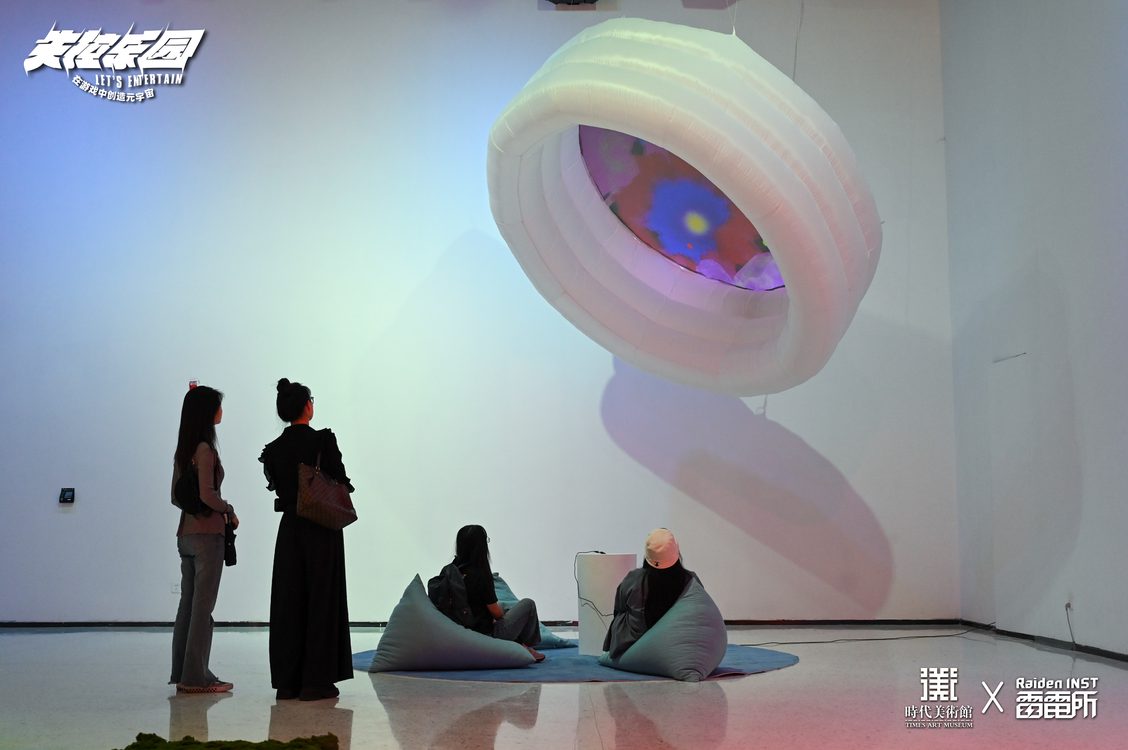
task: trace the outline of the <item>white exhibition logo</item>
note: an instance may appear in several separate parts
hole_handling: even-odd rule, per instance
[[[134,32],[132,27],[124,34],[104,32],[100,29],[77,31],[55,28],[54,24],[44,38],[39,39],[23,63],[25,75],[44,67],[62,71],[69,75],[73,71],[97,70],[90,81],[77,72],[70,81],[82,92],[109,101],[137,103],[155,98],[157,86],[182,85],[185,68],[197,49],[205,33],[204,29],[165,29]]]

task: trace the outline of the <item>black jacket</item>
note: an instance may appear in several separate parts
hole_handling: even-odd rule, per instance
[[[330,429],[316,430],[306,424],[288,426],[278,438],[265,446],[259,459],[263,464],[268,489],[276,492],[275,511],[295,513],[297,497],[297,479],[298,463],[315,466],[320,452],[320,468],[325,475],[348,486],[350,492],[355,491],[345,471],[335,436]]]
[[[603,650],[608,653],[611,659],[617,659],[648,630],[646,606],[648,595],[648,580],[647,571],[645,567],[629,571],[617,587],[614,603],[614,614],[605,636]],[[692,580],[700,580],[694,572],[685,570],[685,581],[682,594]]]

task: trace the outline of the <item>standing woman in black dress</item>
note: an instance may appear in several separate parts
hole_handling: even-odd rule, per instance
[[[314,466],[320,453],[321,472],[353,489],[344,468],[335,436],[329,429],[315,430],[309,425],[314,413],[314,400],[307,386],[283,378],[277,384],[277,412],[280,419],[290,423],[278,438],[266,445],[260,457],[270,490],[276,492],[275,510],[281,513],[274,558],[271,594],[269,648],[272,684],[279,699],[315,700],[336,697],[339,693],[334,683],[353,677],[346,589],[343,532],[326,528],[296,515],[298,463]]]

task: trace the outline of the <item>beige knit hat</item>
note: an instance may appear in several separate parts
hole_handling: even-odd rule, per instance
[[[672,533],[667,528],[659,528],[651,532],[647,538],[645,548],[645,557],[648,564],[657,569],[663,569],[671,567],[680,559],[680,552],[678,544]]]

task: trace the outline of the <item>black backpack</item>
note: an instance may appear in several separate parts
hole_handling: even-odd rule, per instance
[[[439,574],[429,579],[427,587],[428,596],[437,609],[449,618],[460,625],[469,628],[473,626],[475,619],[469,605],[467,591],[463,573],[453,562],[442,568]]]
[[[189,464],[189,470],[181,474],[173,487],[172,504],[192,516],[202,515],[206,517],[211,515],[212,509],[204,503],[200,497],[200,492],[198,476],[198,472],[194,464]]]

